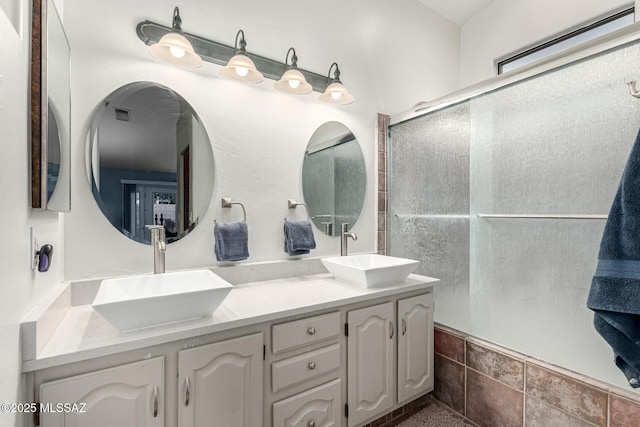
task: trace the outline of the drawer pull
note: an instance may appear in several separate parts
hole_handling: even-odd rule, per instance
[[[156,386],[154,386],[153,393],[153,417],[157,419],[159,406],[158,393],[158,387]]]
[[[190,402],[190,381],[188,376],[186,377],[185,378],[185,406],[188,406]]]
[[[309,327],[307,331],[308,335],[315,335],[316,331],[314,327]]]
[[[406,335],[405,334],[407,330],[407,325],[405,319],[406,318],[402,318],[402,335]]]
[[[308,365],[308,369],[310,370],[314,370],[316,368],[316,364],[314,362],[310,362]]]
[[[314,420],[311,420],[310,422],[309,420],[308,427],[315,427],[316,425],[315,421]]]
[[[390,329],[390,334],[389,339],[392,339],[394,335],[394,326],[393,322],[390,321],[389,323]]]

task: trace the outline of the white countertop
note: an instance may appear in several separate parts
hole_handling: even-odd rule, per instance
[[[208,318],[122,333],[96,313],[90,304],[71,306],[42,349],[34,359],[23,360],[22,371],[28,372],[137,349],[245,326],[253,325],[299,315],[412,291],[430,289],[438,279],[412,274],[403,283],[374,289],[367,289],[336,280],[331,274],[312,275],[247,283],[236,285],[212,316]]]

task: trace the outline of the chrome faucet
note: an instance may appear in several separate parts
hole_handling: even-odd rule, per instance
[[[352,232],[348,232],[349,223],[342,223],[341,230],[341,238],[340,255],[343,256],[347,256],[348,254],[347,242],[347,238],[352,238],[354,241],[358,239],[356,234]]]
[[[154,251],[154,274],[165,273],[165,263],[166,241],[166,235],[164,226],[152,225],[145,226],[151,231],[153,251]]]

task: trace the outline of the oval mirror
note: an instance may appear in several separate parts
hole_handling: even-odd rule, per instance
[[[113,226],[126,236],[138,242],[149,244],[151,239],[147,225],[164,225],[168,242],[173,242],[188,234],[197,224],[206,211],[211,198],[214,172],[212,148],[206,132],[195,111],[182,97],[170,88],[152,82],[136,82],[124,86],[114,91],[100,104],[93,118],[87,139],[87,171],[94,198],[105,216]]]
[[[320,126],[313,134],[307,146],[304,158],[302,173],[302,178],[304,198],[308,206],[312,222],[324,233],[331,236],[340,236],[341,226],[344,223],[350,224],[346,228],[351,229],[358,219],[363,205],[366,188],[366,173],[363,155],[358,142],[351,130],[341,123],[337,122],[329,122]]]

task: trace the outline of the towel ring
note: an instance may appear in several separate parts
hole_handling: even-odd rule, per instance
[[[245,208],[243,204],[239,202],[233,201],[231,197],[222,197],[221,202],[221,207],[224,208],[230,208],[235,204],[240,205],[243,211],[244,221],[245,223],[247,218]],[[218,221],[214,220],[215,224],[216,223]]]
[[[298,202],[291,199],[288,199],[288,208],[290,209],[294,209],[298,206],[304,206],[306,210],[307,214],[307,220],[310,220],[309,209],[307,204],[302,202]],[[286,222],[286,217],[285,220]]]

